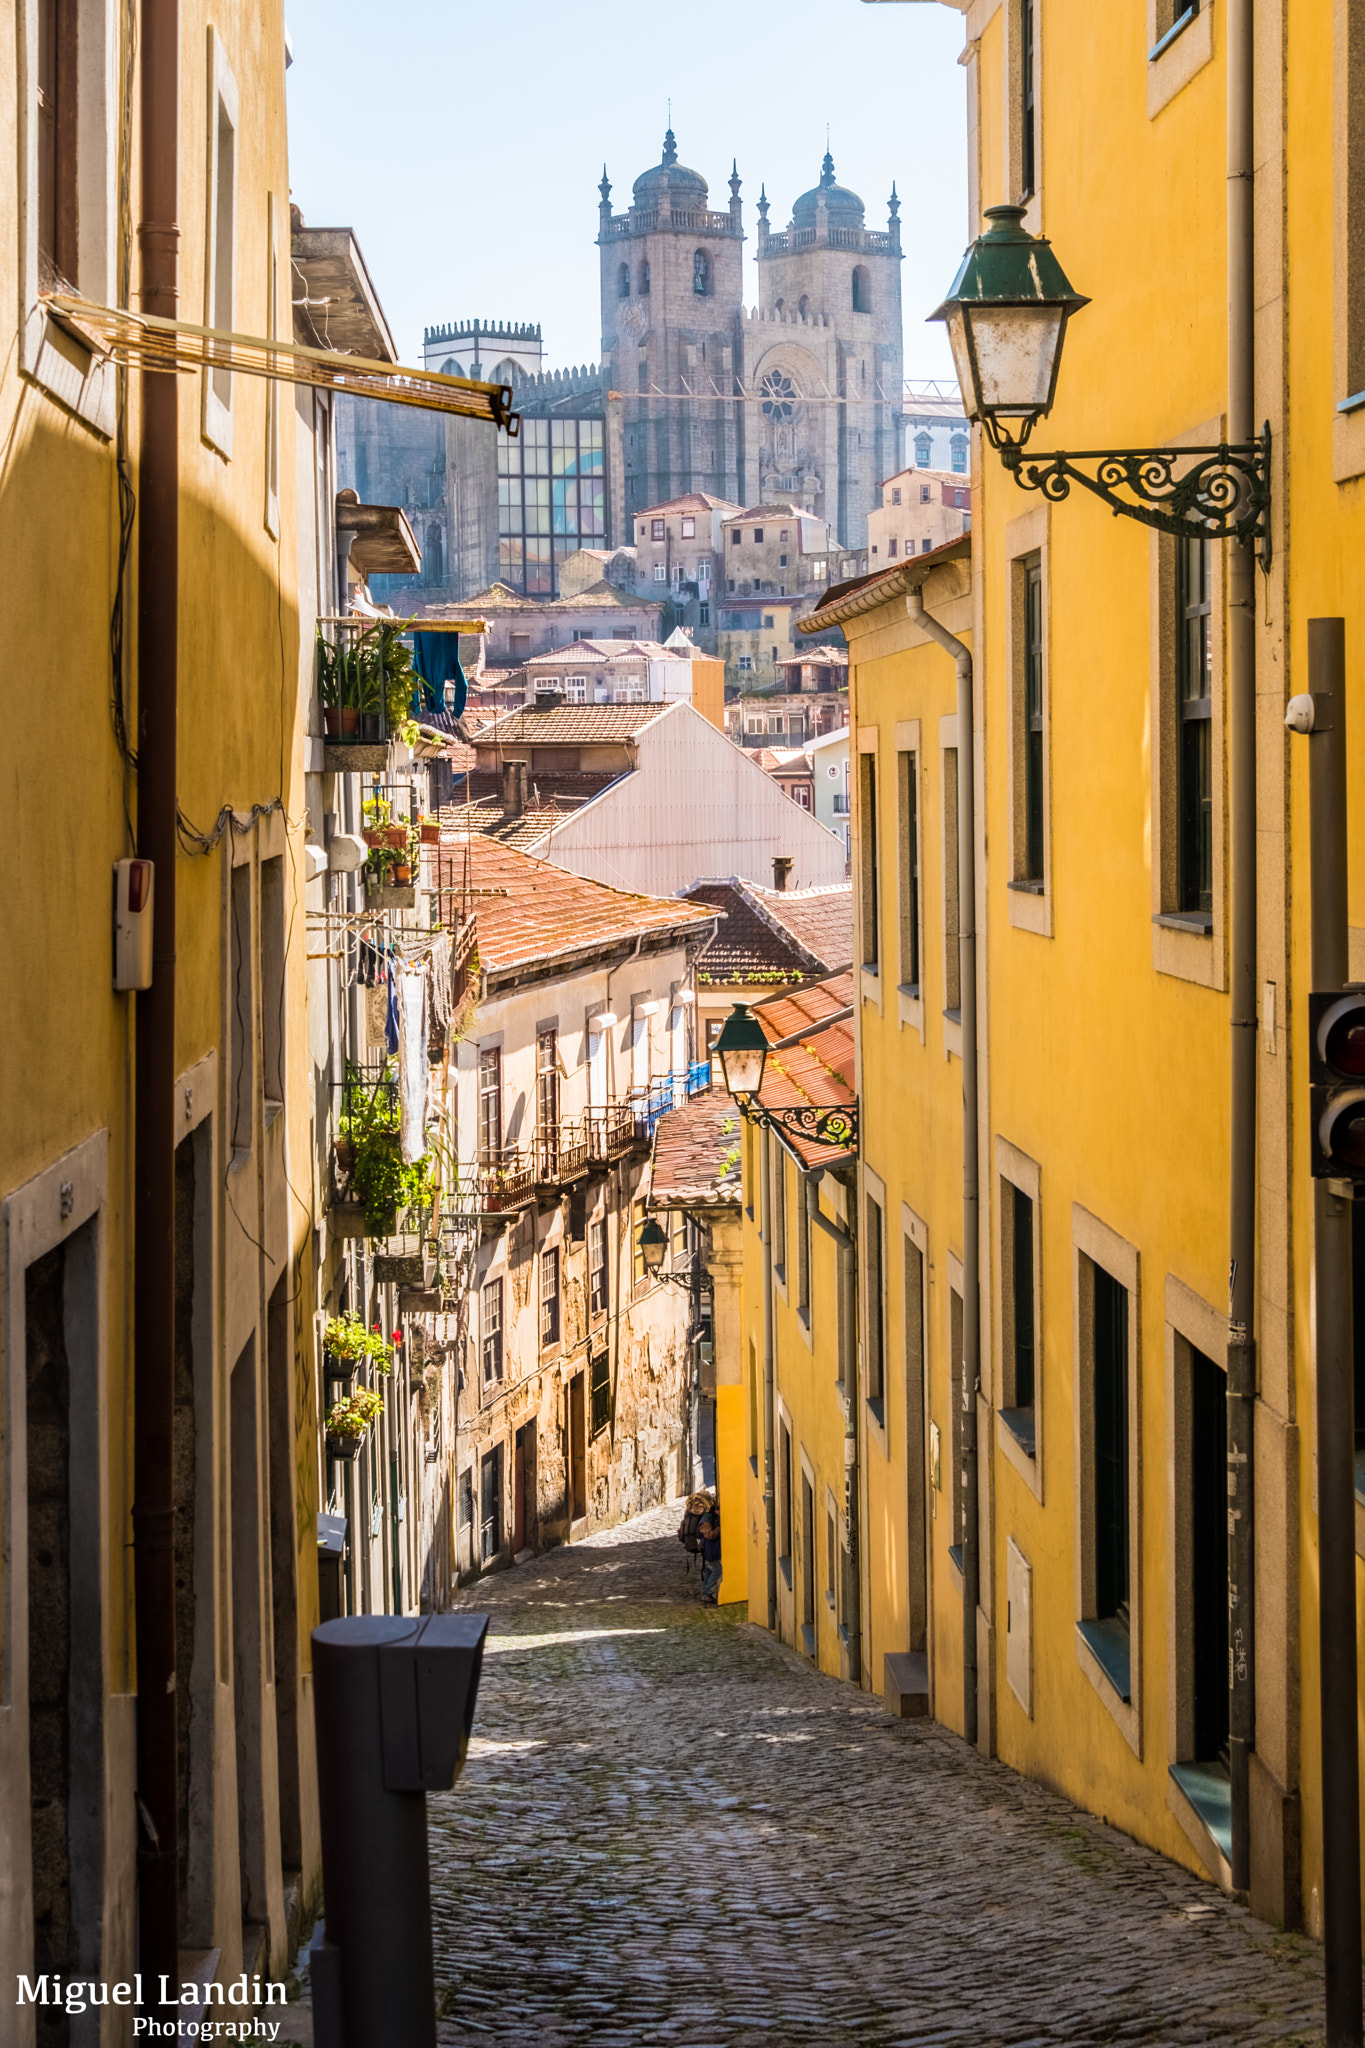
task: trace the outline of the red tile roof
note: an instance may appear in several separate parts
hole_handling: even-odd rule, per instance
[[[536,859],[494,839],[474,833],[468,840],[480,963],[493,976],[545,961],[589,958],[637,935],[675,936],[677,940],[704,938],[712,912],[671,899],[624,892]],[[442,833],[442,844],[449,852],[464,849],[464,834]]]
[[[637,732],[674,708],[671,704],[641,702],[598,705],[560,704],[543,711],[525,707],[508,712],[484,727],[479,736],[480,748],[496,744],[575,746],[629,741]]]
[[[719,510],[728,515],[735,513],[738,509],[734,504],[706,493],[697,492],[683,495],[674,499],[642,508],[633,517],[638,520],[672,511],[682,512]]]
[[[821,1021],[851,1007],[854,1001],[852,970],[787,995],[774,996],[755,1006],[754,1012],[772,1044],[800,1032],[804,1034],[797,1043],[769,1053],[759,1100],[766,1109],[855,1106],[856,1053],[852,1018],[830,1025]],[[809,1168],[831,1165],[849,1157],[853,1148],[800,1137],[789,1129],[782,1132],[784,1140]]]
[[[725,1091],[719,1087],[665,1114],[656,1126],[650,1189],[652,1207],[739,1207],[742,1189],[741,1154],[742,1119]]]
[[[780,892],[735,878],[700,881],[684,893],[687,901],[706,903],[724,914],[719,929],[698,963],[698,980],[703,985],[794,982],[847,967],[852,957],[851,884],[838,884],[796,892]]]
[[[457,776],[454,802],[441,806],[440,819],[445,830],[491,835],[508,844],[529,848],[543,840],[544,835],[618,779],[618,770],[528,775],[527,808],[517,816],[508,815],[504,804],[501,775],[497,770],[473,768],[467,779],[462,769]]]

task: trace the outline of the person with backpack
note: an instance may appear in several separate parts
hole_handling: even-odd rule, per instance
[[[715,1507],[711,1494],[706,1491],[698,1491],[689,1496],[683,1517],[678,1530],[678,1539],[687,1553],[686,1568],[690,1577],[692,1557],[703,1555],[702,1523]]]
[[[701,1543],[701,1598],[703,1604],[718,1604],[718,1589],[722,1579],[721,1558],[721,1525],[718,1507],[712,1502],[701,1522],[699,1532]]]

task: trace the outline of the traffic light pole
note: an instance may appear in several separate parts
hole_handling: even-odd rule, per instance
[[[1322,1815],[1327,2048],[1359,2048],[1362,2041],[1361,1968],[1362,1964],[1357,1685],[1351,1183],[1315,1178],[1315,1331]],[[1309,739],[1312,985],[1317,990],[1341,988],[1348,975],[1344,620],[1337,618],[1308,621],[1308,673],[1313,712]]]

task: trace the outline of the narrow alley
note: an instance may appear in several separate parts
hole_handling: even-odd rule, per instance
[[[470,1759],[454,1793],[430,1800],[440,2041],[500,2048],[748,2048],[749,2043],[988,2048],[1029,2044],[1314,2042],[1321,2040],[1321,1951],[1299,1937],[1275,1935],[1219,1893],[1030,1781],[981,1758],[939,1725],[889,1720],[877,1702],[811,1670],[727,1609],[701,1609],[676,1538],[676,1505],[485,1579],[462,1600],[493,1615]]]

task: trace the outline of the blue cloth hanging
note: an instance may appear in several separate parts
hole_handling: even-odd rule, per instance
[[[414,667],[421,681],[418,695],[422,701],[414,706],[415,710],[445,711],[446,707],[445,684],[453,680],[455,686],[453,704],[449,707],[456,717],[464,710],[467,694],[467,683],[459,660],[457,632],[415,632],[413,636],[414,648]]]

